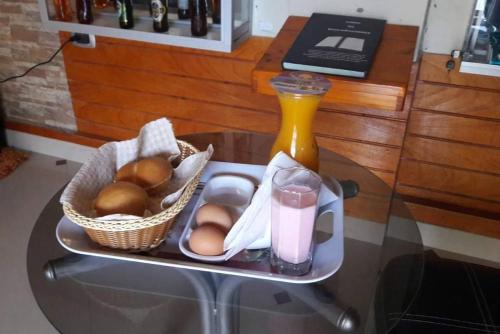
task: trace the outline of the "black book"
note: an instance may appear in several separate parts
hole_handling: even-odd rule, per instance
[[[314,13],[310,18],[283,60],[283,69],[298,70],[361,78],[365,78],[371,66],[377,48],[385,26],[385,20]]]

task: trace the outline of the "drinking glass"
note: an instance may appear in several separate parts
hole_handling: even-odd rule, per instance
[[[313,238],[321,179],[317,174],[305,168],[299,167],[278,170],[273,177],[272,182],[271,227],[271,263],[274,269],[279,273],[290,275],[303,275],[309,272],[312,264],[313,249],[314,245]]]

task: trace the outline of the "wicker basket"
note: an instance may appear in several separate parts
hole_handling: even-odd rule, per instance
[[[82,227],[90,238],[95,242],[103,246],[125,250],[142,251],[157,247],[164,239],[166,234],[171,227],[177,215],[187,204],[195,191],[200,179],[201,173],[201,169],[194,178],[187,186],[180,197],[173,205],[159,213],[149,217],[135,220],[119,221],[102,221],[84,216],[75,211],[71,206],[67,204],[63,205],[63,210],[66,216],[73,222]],[[177,140],[182,155],[177,158],[180,161],[193,154],[199,152],[195,147],[186,142]]]

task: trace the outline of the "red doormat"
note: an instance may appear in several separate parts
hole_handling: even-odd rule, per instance
[[[28,158],[28,154],[21,152],[15,150],[11,148],[2,148],[0,152],[0,180],[7,176],[13,171],[24,161]]]

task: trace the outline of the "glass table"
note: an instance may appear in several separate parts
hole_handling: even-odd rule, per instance
[[[416,223],[403,203],[384,182],[369,171],[350,160],[326,150],[320,150],[320,173],[326,181],[330,176],[345,182],[352,189],[344,189],[352,198],[345,198],[344,239],[344,259],[341,268],[331,277],[318,283],[308,284],[282,283],[145,264],[70,254],[57,243],[54,230],[63,213],[58,201],[61,191],[55,195],[42,212],[32,232],[28,246],[27,267],[31,288],[40,308],[54,327],[62,333],[285,333],[385,333],[398,323],[418,292],[423,272],[423,251],[420,234]],[[202,149],[213,143],[215,150],[212,160],[266,165],[274,137],[256,133],[212,133],[191,135],[180,137]],[[327,238],[329,231],[318,225],[315,238]]]

